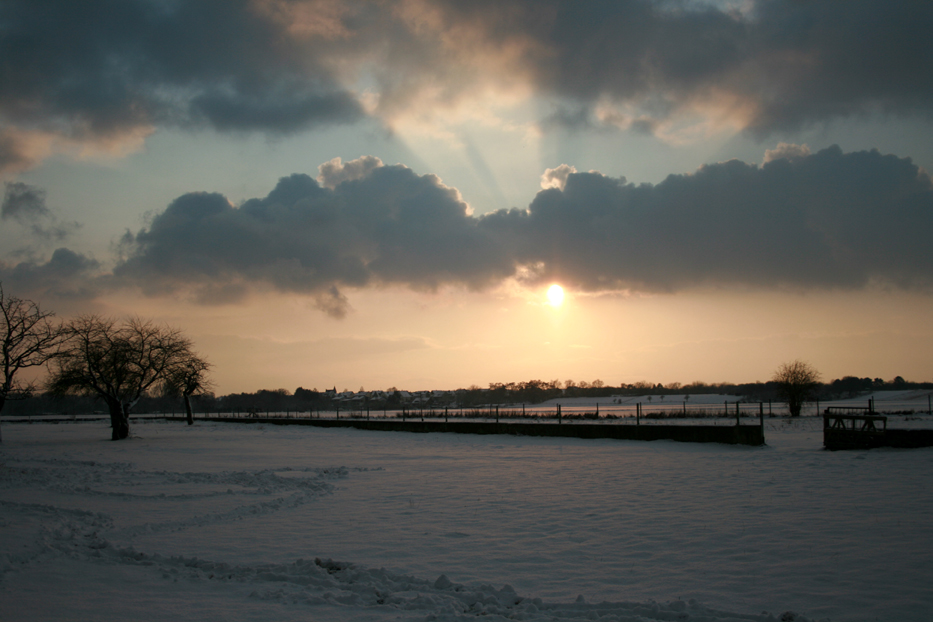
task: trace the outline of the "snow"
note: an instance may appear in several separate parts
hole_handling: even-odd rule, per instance
[[[493,620],[756,620],[928,620],[933,606],[933,491],[933,449],[828,452],[821,449],[821,419],[766,419],[768,447],[554,438],[369,432],[357,430],[200,422],[195,426],[151,420],[133,423],[131,440],[111,443],[106,421],[53,424],[4,423],[0,459],[0,620],[461,620],[482,617]],[[890,417],[888,427],[903,427],[900,417]]]

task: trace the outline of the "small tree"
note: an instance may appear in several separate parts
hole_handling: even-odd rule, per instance
[[[191,352],[181,360],[170,369],[165,380],[165,393],[183,396],[188,426],[193,424],[193,413],[190,399],[192,395],[203,393],[209,390],[212,384],[208,376],[211,364],[204,359]]]
[[[820,384],[820,374],[816,369],[806,362],[796,360],[790,363],[783,363],[775,372],[771,380],[777,384],[779,394],[787,404],[791,416],[796,417],[800,415],[803,404],[812,397],[813,392]]]
[[[8,399],[24,398],[30,396],[35,388],[35,382],[24,382],[16,377],[22,369],[44,365],[56,354],[63,337],[61,326],[51,320],[55,313],[40,310],[38,303],[11,296],[6,296],[0,283],[0,349],[2,349],[2,376],[0,380],[0,413]]]
[[[107,404],[111,416],[112,440],[120,440],[129,437],[129,414],[132,408],[146,392],[167,380],[171,372],[192,356],[190,341],[176,329],[133,318],[121,324],[95,315],[85,315],[71,321],[65,328],[67,340],[61,352],[54,360],[54,367],[49,386],[50,392],[60,394],[74,393],[97,396]]]

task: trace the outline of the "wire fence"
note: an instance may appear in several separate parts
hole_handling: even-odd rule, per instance
[[[560,423],[657,424],[751,425],[765,419],[789,417],[786,404],[775,402],[753,402],[691,403],[686,400],[646,400],[634,403],[615,403],[583,405],[567,404],[507,404],[475,406],[408,406],[397,408],[369,408],[364,403],[298,411],[248,410],[195,410],[194,417],[199,420],[234,419],[339,419],[343,418],[366,419],[476,421],[497,421],[549,423]],[[11,413],[3,415],[2,421],[84,421],[110,418],[106,412],[95,411],[91,413],[19,415]],[[806,404],[800,415],[804,417],[818,417],[828,408],[863,409],[859,406],[838,406],[833,403],[810,402]],[[890,409],[876,403],[876,411],[888,414],[927,414],[927,408],[918,409],[892,404]],[[186,416],[182,410],[169,412],[133,413],[131,419],[175,418]]]
[[[584,406],[545,405],[486,405],[478,407],[457,406],[386,409],[369,409],[365,407],[276,412],[254,410],[226,412],[199,412],[194,415],[199,419],[379,419],[409,421],[487,421],[551,423],[601,423],[608,424],[695,423],[699,420],[708,425],[734,425],[738,422],[747,425],[757,424],[762,417],[787,416],[787,410],[768,403],[743,403],[734,402],[725,404],[665,405],[620,405],[616,404]]]

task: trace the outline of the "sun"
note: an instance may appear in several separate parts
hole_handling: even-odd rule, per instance
[[[552,284],[547,291],[547,299],[549,304],[554,307],[560,307],[564,300],[564,290],[559,284]]]

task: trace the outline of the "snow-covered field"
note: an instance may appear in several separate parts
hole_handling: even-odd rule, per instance
[[[440,434],[385,433],[286,426],[146,421],[133,424],[131,440],[111,443],[106,421],[65,424],[4,424],[0,450],[0,620],[461,620],[470,618],[532,620],[779,620],[792,610],[799,619],[927,621],[933,614],[933,449],[823,452],[819,418],[798,420],[766,419],[768,447]],[[903,427],[895,416],[888,426]]]

